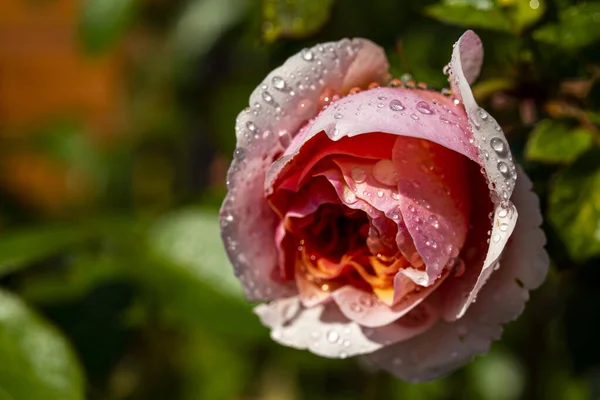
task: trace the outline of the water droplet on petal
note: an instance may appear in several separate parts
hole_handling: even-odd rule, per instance
[[[312,51],[308,50],[304,50],[302,53],[302,58],[306,61],[310,61],[314,60],[314,55]]]
[[[499,225],[499,229],[501,232],[505,232],[507,231],[509,227],[508,224],[504,223],[503,223]]]
[[[391,100],[389,104],[389,108],[393,111],[401,111],[405,109],[405,108],[401,102],[400,100],[394,99],[392,100]]]
[[[480,109],[479,112],[479,116],[482,120],[486,120],[488,117],[487,111],[486,113],[483,109]]]
[[[268,103],[272,103],[273,102],[273,98],[272,97],[267,91],[263,91],[261,95],[264,101]]]
[[[335,343],[339,340],[339,336],[338,332],[334,330],[330,330],[327,334],[327,341],[331,343]]]
[[[431,226],[432,225],[435,229],[439,228],[439,222],[437,218],[437,217],[432,215],[432,216],[429,217],[428,220]]]
[[[364,170],[359,167],[354,167],[351,171],[351,176],[353,180],[357,183],[361,183],[365,181],[367,176]]]
[[[504,162],[500,161],[497,165],[497,167],[501,174],[506,178],[510,178],[511,175],[510,174],[508,165]]]
[[[272,81],[273,87],[274,87],[279,90],[282,90],[286,87],[285,82],[282,78],[278,76],[274,76],[272,79]]]
[[[502,139],[498,138],[499,137],[495,137],[490,140],[490,145],[495,152],[500,156],[505,157],[507,154],[507,147]]]
[[[334,118],[336,119],[340,119],[344,116],[341,113],[337,112],[334,114]]]
[[[374,165],[373,170],[373,175],[376,180],[386,185],[392,186],[396,186],[397,180],[397,173],[394,166],[393,162],[390,160],[380,160]]]
[[[424,101],[419,101],[416,105],[416,109],[421,113],[426,115],[430,115],[433,114],[433,111],[428,103]]]
[[[417,120],[420,118],[415,114],[411,114],[410,116],[413,120]]]

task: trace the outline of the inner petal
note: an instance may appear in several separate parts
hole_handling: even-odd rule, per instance
[[[417,283],[423,286],[430,286],[438,278],[451,259],[456,256],[464,244],[467,234],[471,205],[467,166],[471,161],[460,154],[435,143],[426,140],[400,136],[396,140],[392,152],[392,159],[398,174],[398,191],[401,197],[400,208],[407,228],[413,240],[415,246],[426,266],[426,273],[418,277]]]

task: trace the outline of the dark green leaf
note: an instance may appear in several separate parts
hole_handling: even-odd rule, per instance
[[[532,133],[526,147],[526,155],[528,159],[546,163],[568,163],[573,161],[579,156],[592,147],[594,143],[593,133],[583,128],[571,128],[566,124],[549,120],[545,120],[540,122]]]
[[[89,239],[90,235],[80,228],[59,226],[43,226],[41,227],[34,227],[11,232],[4,234],[0,243],[0,275],[8,273],[24,267],[28,264],[50,256],[55,255],[66,248],[77,244]]]
[[[546,25],[534,32],[534,38],[540,41],[555,45],[565,49],[576,49],[584,47],[600,40],[600,3],[589,3],[576,4],[566,9],[559,14],[559,23]]]
[[[509,10],[510,20],[514,31],[519,32],[538,21],[544,13],[546,8],[545,4],[545,0],[515,0]]]
[[[548,216],[550,221],[565,244],[570,255],[575,261],[583,261],[593,256],[600,254],[600,166],[598,162],[600,155],[600,150],[594,150],[585,155],[572,165],[559,173],[550,192]]]
[[[264,38],[268,41],[273,41],[280,37],[305,37],[318,31],[324,23],[328,20],[333,2],[333,0],[323,0],[319,1],[309,0],[263,0],[263,15],[265,22],[263,26],[263,32]]]
[[[501,9],[490,6],[475,6],[465,2],[447,2],[430,6],[426,8],[426,14],[431,17],[443,22],[454,24],[465,27],[476,28],[482,28],[501,31],[510,31],[510,24],[508,19]],[[488,2],[480,2],[483,4]]]
[[[179,60],[185,62],[204,55],[227,29],[240,20],[243,15],[247,5],[247,0],[198,0],[190,3],[188,7],[183,13],[176,26],[174,31],[173,42],[174,49]]]
[[[78,363],[69,345],[57,330],[32,311],[12,294],[0,290],[0,361],[0,398],[13,400],[75,400],[84,399],[84,386],[82,374]]]
[[[257,318],[251,311],[251,306],[244,300],[240,284],[233,274],[233,269],[226,255],[220,237],[220,231],[217,214],[196,209],[187,209],[165,216],[150,229],[149,242],[154,258],[150,262],[140,266],[136,276],[153,296],[157,296],[167,318],[178,323],[186,324],[239,338],[253,338],[264,335],[264,330],[260,325]]]
[[[100,53],[110,48],[125,32],[133,18],[137,3],[137,0],[85,0],[82,9],[82,13],[80,25],[80,30],[81,40],[86,50],[92,53]]]

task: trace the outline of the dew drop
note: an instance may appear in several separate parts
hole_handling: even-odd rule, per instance
[[[371,296],[366,295],[359,297],[359,303],[368,308],[371,307],[373,307],[374,303],[374,302]]]
[[[501,236],[499,234],[495,234],[493,237],[493,239],[492,239],[494,243],[498,243],[501,239]]]
[[[508,224],[504,223],[503,223],[499,225],[499,229],[501,232],[505,232],[507,231],[509,227]]]
[[[510,178],[511,175],[509,169],[508,165],[504,162],[500,161],[499,163],[498,161],[497,167],[501,174],[506,178]]]
[[[272,103],[273,101],[273,99],[271,95],[267,91],[263,91],[261,95],[264,101],[268,103]]]
[[[486,112],[482,109],[480,109],[479,112],[479,117],[483,120],[487,120],[488,116],[487,112]]]
[[[376,180],[386,185],[395,186],[397,182],[397,174],[393,162],[390,160],[380,160],[374,165],[373,170],[373,175]]]
[[[428,220],[431,226],[432,226],[437,229],[438,227],[439,229],[439,222],[437,218],[438,217],[432,216],[429,217]]]
[[[505,157],[507,154],[507,147],[502,139],[498,138],[499,137],[495,137],[490,140],[490,145],[493,150],[500,156]]]
[[[278,76],[274,76],[272,79],[272,81],[273,87],[274,87],[279,90],[283,90],[284,89],[286,85],[284,79]]]
[[[336,119],[340,119],[344,116],[341,113],[337,112],[334,114],[334,118]]]
[[[358,313],[362,312],[363,309],[362,308],[359,304],[355,303],[352,303],[350,307],[353,312]]]
[[[401,111],[405,109],[405,108],[401,102],[400,100],[394,99],[392,100],[391,100],[389,104],[389,108],[393,111]]]
[[[366,175],[365,171],[359,167],[354,167],[351,171],[351,176],[353,180],[357,183],[361,183],[365,181],[367,176]]]
[[[327,341],[331,343],[335,343],[339,340],[339,336],[338,332],[334,331],[335,330],[330,330],[327,334]]]
[[[416,105],[416,109],[421,113],[426,115],[430,115],[433,114],[433,111],[428,103],[424,101],[419,101]]]
[[[410,116],[413,120],[417,120],[420,118],[415,114],[411,114]]]
[[[254,132],[256,130],[256,126],[255,125],[252,121],[248,121],[246,124],[246,126],[250,131]]]
[[[314,55],[312,51],[308,50],[304,50],[302,54],[302,58],[306,61],[313,61],[314,59]]]
[[[384,194],[382,190],[378,190],[377,192],[377,196],[380,198],[382,198]]]

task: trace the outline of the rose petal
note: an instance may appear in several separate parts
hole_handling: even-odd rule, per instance
[[[402,136],[397,138],[392,157],[399,178],[398,187],[400,208],[407,228],[421,257],[425,263],[427,275],[419,277],[415,283],[424,286],[430,286],[446,266],[451,258],[452,249],[460,249],[465,241],[468,229],[470,211],[469,164],[476,165],[458,153],[427,141]]]
[[[344,315],[351,320],[356,322],[362,326],[371,327],[379,327],[387,325],[397,320],[407,314],[426,299],[445,279],[448,275],[448,271],[445,271],[441,277],[432,285],[426,288],[421,288],[419,292],[412,290],[408,293],[407,292],[401,293],[402,298],[392,306],[388,306],[369,294],[359,289],[348,286],[339,289],[332,295],[335,301]],[[405,280],[403,283],[395,282],[395,290],[408,286]],[[401,280],[405,276],[400,273],[396,275],[396,279]],[[409,288],[414,290],[414,284]]]
[[[408,315],[396,323],[377,328],[365,328],[354,322],[347,319],[340,311],[335,303],[324,304],[310,308],[303,308],[297,297],[275,301],[268,305],[261,305],[255,308],[255,312],[260,318],[263,324],[271,328],[271,337],[276,341],[284,345],[300,349],[307,349],[318,355],[333,358],[344,358],[360,354],[370,353],[396,342],[408,339],[424,332],[436,323],[439,317],[437,304],[425,302],[413,311],[415,316]]]
[[[303,130],[286,151],[286,155],[297,154],[300,147],[308,140],[322,131],[326,132],[330,139],[336,141],[348,136],[354,136],[376,132],[426,139],[462,154],[479,163],[477,148],[468,141],[472,138],[464,109],[461,105],[454,104],[452,99],[437,92],[413,89],[381,87],[344,97],[333,104],[319,114],[312,123]]]
[[[496,271],[482,289],[477,301],[460,320],[449,322],[441,320],[430,330],[414,338],[369,355],[370,360],[402,379],[414,382],[425,381],[435,379],[470,361],[474,355],[486,352],[492,341],[500,337],[503,324],[514,319],[521,313],[528,298],[528,291],[534,289],[541,284],[547,272],[549,260],[544,248],[546,237],[540,228],[541,218],[538,198],[531,190],[531,183],[522,172],[517,182],[513,198],[515,205],[521,214],[517,222],[511,239],[502,256],[500,269]]]
[[[514,188],[516,177],[515,166],[512,161],[512,157],[504,133],[494,118],[489,115],[483,108],[479,107],[474,98],[469,84],[476,76],[482,62],[483,52],[480,39],[473,31],[467,31],[459,39],[454,48],[448,70],[448,79],[451,86],[453,95],[463,103],[468,117],[469,123],[475,142],[480,148],[480,162],[484,169],[496,202],[509,199]]]
[[[372,73],[370,77],[377,81],[383,81],[387,76],[387,63],[383,50],[371,42],[363,39],[345,40],[338,42],[327,43],[304,51],[290,58],[280,67],[271,72],[250,96],[250,107],[239,114],[236,123],[237,148],[228,175],[228,194],[220,211],[222,235],[227,253],[236,273],[243,285],[248,300],[261,300],[289,296],[296,292],[294,285],[275,282],[272,278],[272,271],[277,268],[278,260],[273,228],[277,223],[277,218],[264,198],[264,181],[266,171],[277,154],[284,150],[305,120],[315,116],[319,98],[324,91],[341,92],[345,85],[354,85],[356,67],[352,67],[353,63],[365,57],[373,61],[369,69]],[[309,81],[297,79],[301,77],[309,77]]]

